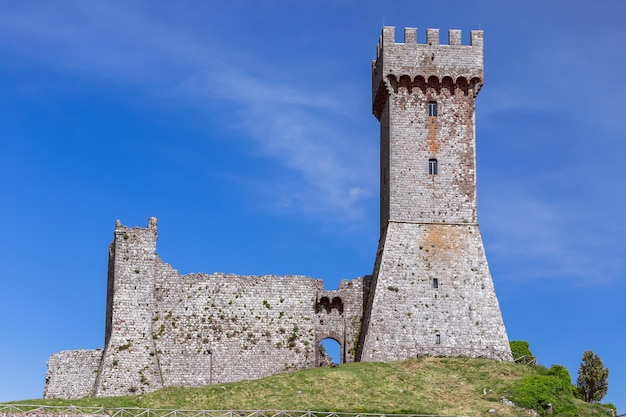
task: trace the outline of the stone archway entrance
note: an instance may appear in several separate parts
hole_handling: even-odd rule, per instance
[[[315,366],[328,366],[343,364],[345,361],[342,354],[343,350],[343,345],[338,341],[331,337],[327,337],[327,338],[320,340],[317,345],[315,359],[316,361]]]
[[[316,302],[316,313],[317,317],[315,342],[317,347],[315,361],[316,366],[324,365],[341,364],[346,363],[346,326],[344,314],[344,304],[342,298],[333,291],[324,291],[318,295]],[[320,347],[322,342],[332,348],[332,352],[328,352],[320,351]],[[332,353],[332,356],[327,354]]]
[[[341,343],[334,339],[329,337],[321,340],[318,344],[317,349],[316,362],[316,366],[330,366],[343,363],[341,352],[342,352],[342,347]]]
[[[323,329],[328,331],[317,332],[316,337],[316,347],[315,366],[338,364],[342,364],[346,362],[345,341],[345,336],[343,331],[335,331],[328,329]],[[333,363],[328,363],[331,359]],[[324,346],[321,350],[320,346]]]

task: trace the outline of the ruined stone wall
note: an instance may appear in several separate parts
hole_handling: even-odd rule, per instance
[[[361,327],[363,312],[363,305],[370,287],[371,275],[349,281],[345,280],[340,283],[338,290],[318,292],[316,306],[316,347],[323,339],[330,338],[335,340],[341,345],[340,362],[343,363],[355,361]],[[325,358],[318,355],[315,364],[319,365],[323,363]]]
[[[130,395],[144,390],[149,391],[162,387],[161,375],[152,337],[152,313],[155,301],[154,292],[155,269],[157,261],[156,249],[157,233],[157,220],[150,217],[147,228],[126,227],[117,222],[109,254],[110,258],[109,262],[106,329],[104,354],[101,362],[94,392],[96,396]]]
[[[196,386],[260,378],[278,373],[319,366],[317,343],[328,336],[336,340],[342,345],[342,361],[353,361],[361,321],[364,292],[368,289],[368,278],[342,282],[338,291],[324,290],[322,281],[302,276],[242,276],[230,274],[180,274],[156,255],[157,221],[151,217],[147,228],[127,227],[117,223],[109,253],[109,262],[105,348],[90,364],[88,381],[80,364],[73,364],[74,352],[64,352],[52,357],[44,397],[67,395],[76,398],[89,395],[102,396],[130,395],[153,391],[166,386]],[[76,377],[81,377],[80,388],[68,393],[61,385]],[[336,308],[326,309],[320,302],[325,298],[331,300]],[[81,368],[81,376],[74,370]]]
[[[52,398],[73,399],[85,397],[92,394],[103,352],[101,349],[91,350],[84,350],[63,351],[55,354],[50,357],[47,364],[48,368],[44,393],[44,398]]]
[[[165,386],[195,386],[259,378],[281,372],[312,367],[316,356],[314,310],[316,293],[323,288],[321,281],[299,276],[243,276],[216,274],[175,275],[171,272],[160,276],[166,279],[157,284],[157,302],[153,317],[153,335]]]
[[[332,328],[335,334],[341,334],[335,339],[350,350],[359,328],[362,312],[362,279],[347,282],[337,291],[324,291],[322,281],[302,276],[241,276],[230,274],[197,274],[181,275],[160,259],[155,284],[155,307],[152,319],[152,334],[164,386],[198,386],[258,378],[279,373],[316,366],[317,344],[322,338],[324,328]],[[317,302],[325,292],[340,300],[345,309],[340,314],[332,313],[340,322],[327,321],[328,326],[320,325],[320,314]],[[346,343],[346,335],[352,338]],[[352,355],[347,361],[354,360]]]

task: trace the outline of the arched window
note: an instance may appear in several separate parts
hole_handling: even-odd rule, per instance
[[[343,303],[340,297],[334,297],[332,300],[331,307],[331,311],[334,310],[336,310],[340,316],[343,312]]]
[[[316,311],[317,313],[324,312],[328,314],[330,313],[331,309],[331,305],[330,301],[328,297],[323,297],[317,302],[316,307]]]
[[[438,164],[437,159],[432,158],[428,160],[428,169],[429,175],[437,175],[438,173]]]
[[[438,114],[438,109],[437,102],[435,101],[429,101],[428,104],[428,116],[431,117],[436,117]]]

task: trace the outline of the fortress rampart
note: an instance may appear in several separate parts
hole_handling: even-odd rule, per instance
[[[126,227],[117,221],[109,253],[105,340],[104,350],[63,351],[50,357],[44,398],[69,398],[141,394],[167,386],[197,386],[259,378],[277,373],[313,367],[328,362],[317,347],[324,338],[334,339],[341,345],[340,362],[400,360],[421,355],[448,355],[479,356],[511,361],[512,357],[478,226],[476,202],[475,99],[483,83],[483,31],[471,31],[471,45],[461,45],[461,31],[449,30],[449,44],[439,44],[439,30],[428,29],[425,45],[417,43],[417,29],[405,28],[405,43],[396,43],[394,27],[384,27],[372,67],[372,111],[380,122],[381,163],[380,238],[372,275],[341,282],[337,291],[325,290],[321,280],[300,276],[245,276],[220,274],[180,274],[157,255],[157,218],[150,218],[146,228]]]
[[[117,223],[109,253],[107,313],[104,350],[65,351],[51,356],[44,398],[77,398],[87,396],[108,396],[129,395],[152,391],[167,386],[197,386],[259,378],[278,373],[318,366],[324,359],[319,357],[318,343],[325,338],[336,339],[342,347],[342,362],[353,362],[362,314],[364,292],[367,288],[368,277],[342,282],[337,291],[323,290],[323,281],[302,276],[242,276],[230,274],[180,274],[156,255],[157,219],[150,218],[147,228],[127,227]]]

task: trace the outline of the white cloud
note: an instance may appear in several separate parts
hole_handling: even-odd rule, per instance
[[[533,283],[539,280],[564,280],[569,285],[594,285],[615,282],[626,272],[626,266],[618,248],[623,247],[623,233],[606,233],[604,219],[593,218],[598,212],[591,212],[575,198],[551,198],[545,195],[538,196],[521,184],[500,181],[485,201],[481,201],[481,218],[489,220],[482,223],[484,233],[488,238],[487,253],[492,263],[497,265],[501,271],[506,271],[502,279],[517,280],[521,283]]]
[[[364,198],[373,197],[377,174],[375,166],[377,149],[375,142],[368,143],[361,138],[356,138],[347,126],[357,118],[347,110],[340,97],[330,94],[321,94],[313,89],[282,84],[272,79],[260,79],[234,68],[210,72],[185,83],[177,90],[184,96],[195,96],[197,100],[221,100],[236,104],[235,114],[226,123],[237,121],[237,129],[244,132],[254,146],[249,152],[271,159],[297,175],[287,175],[278,179],[267,179],[273,183],[262,186],[260,178],[251,178],[257,188],[269,191],[279,208],[295,210],[326,215],[329,211],[334,211],[344,219],[357,219],[364,213],[358,206]],[[280,198],[275,197],[279,189]]]
[[[284,209],[303,210],[320,213],[336,210],[347,218],[359,217],[358,203],[372,195],[376,176],[368,173],[375,161],[375,149],[357,141],[344,122],[354,117],[337,91],[323,92],[315,88],[315,82],[296,85],[280,84],[280,66],[291,64],[266,62],[262,51],[250,51],[244,56],[239,48],[229,48],[227,39],[221,38],[219,46],[207,40],[218,36],[207,28],[201,33],[192,33],[197,29],[165,24],[152,10],[133,9],[119,2],[111,4],[71,2],[72,7],[59,8],[53,5],[38,7],[16,7],[0,12],[0,45],[53,71],[78,75],[102,82],[124,83],[149,88],[151,93],[192,103],[200,113],[210,103],[220,102],[229,107],[236,116],[239,135],[252,141],[257,155],[298,175],[285,175],[280,188],[273,184],[259,188],[269,190],[281,189],[290,198],[281,198],[280,203]],[[269,68],[270,77],[259,76],[250,69]],[[249,178],[250,182],[259,182],[260,178]]]

